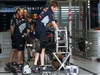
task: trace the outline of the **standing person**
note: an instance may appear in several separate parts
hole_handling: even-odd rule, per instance
[[[15,32],[15,27],[18,23],[18,19],[20,18],[20,10],[22,9],[18,8],[17,7],[16,11],[11,20],[10,27],[11,34],[12,46],[12,52],[11,50],[9,61],[6,65],[6,67],[7,67],[11,68],[9,67],[17,64],[17,58],[18,50],[16,48],[16,42],[15,44],[16,41],[14,35],[15,35],[14,30]]]
[[[17,58],[18,69],[17,67],[18,71],[22,71],[23,66],[24,62],[24,52],[25,44],[25,40],[23,36],[23,32],[26,28],[27,26],[27,22],[25,17],[24,16],[23,10],[24,11],[22,8],[20,11],[20,15],[19,13],[20,17],[18,20],[18,24],[15,26],[14,35],[15,33],[14,38],[16,41],[15,42],[15,46],[18,51]]]
[[[25,41],[23,37],[22,36],[23,30],[24,30],[26,26],[26,21],[24,17],[23,19],[23,9],[18,9],[18,15],[17,13],[18,18],[17,16],[15,20],[14,19],[15,25],[12,24],[11,27],[12,33],[13,31],[12,38],[12,48],[16,50],[17,51],[17,55],[16,52],[13,52],[13,54],[11,54],[11,58],[12,58],[16,57],[13,55],[16,54],[17,59],[14,59],[18,62],[16,62],[18,67],[18,69],[20,72],[23,66],[24,61],[23,60],[23,54]]]
[[[40,55],[40,60],[41,64],[40,65],[40,69],[42,69],[43,71],[44,65],[44,59],[46,47],[47,41],[46,27],[47,22],[48,23],[51,22],[55,29],[56,28],[57,30],[58,26],[55,21],[54,16],[54,11],[57,9],[58,5],[56,1],[52,1],[50,7],[45,11],[43,10],[40,14],[39,18],[36,23],[36,36],[40,41],[40,51],[39,49],[35,55],[35,58],[33,70],[36,70],[36,68],[38,64],[37,63]]]

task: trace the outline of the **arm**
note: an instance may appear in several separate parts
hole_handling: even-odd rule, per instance
[[[58,24],[54,21],[52,21],[52,25],[53,25],[55,29],[58,29]]]
[[[10,25],[10,30],[13,35],[14,29],[13,25]]]
[[[10,22],[10,31],[13,35],[15,25],[15,21],[14,17],[13,17]]]

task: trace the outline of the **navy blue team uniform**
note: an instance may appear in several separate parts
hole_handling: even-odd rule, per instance
[[[12,23],[11,25],[13,25],[14,26],[14,31],[11,38],[12,38],[12,48],[14,48],[14,49],[18,49],[18,50],[24,50],[24,44],[25,44],[25,41],[24,38],[22,37],[22,32],[20,32],[20,30],[21,28],[19,29],[20,26],[21,26],[21,24],[23,24],[24,23],[25,25],[26,21],[24,19],[21,18],[20,20],[19,18],[13,18]],[[23,27],[26,28],[26,26]],[[15,26],[14,25],[15,25]]]
[[[36,23],[36,36],[40,41],[40,48],[46,48],[47,42],[48,42],[46,28],[46,24],[50,22],[55,21],[54,16],[54,15],[53,11],[49,8],[46,12],[44,11],[43,10],[40,14],[40,16]],[[37,51],[40,52],[40,51],[41,50]]]
[[[16,44],[16,37],[13,35],[17,34],[15,32],[16,26],[18,23],[18,18],[16,18],[15,14],[11,20],[10,26],[11,25],[12,25],[14,30],[11,35],[12,44],[12,48],[15,49],[17,49]]]

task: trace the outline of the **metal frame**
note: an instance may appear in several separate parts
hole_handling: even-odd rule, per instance
[[[65,64],[68,59],[69,58],[71,54],[70,50],[68,50],[68,34],[67,36],[68,32],[67,34],[67,28],[65,27],[61,28],[60,28],[55,31],[56,45],[56,52],[53,53],[53,54],[57,60],[60,64],[60,68],[59,66],[58,70],[62,70],[60,69],[63,68],[65,69],[66,65],[65,67],[66,64]],[[65,54],[64,58],[65,58],[62,62],[57,55],[58,54]],[[59,48],[65,48],[67,50],[63,51],[59,51]],[[61,38],[60,34],[65,34],[63,36],[63,40],[59,39]],[[60,46],[60,43],[65,43],[64,44],[63,46]],[[64,33],[61,33],[62,32]],[[65,42],[63,42],[63,41],[64,41]]]

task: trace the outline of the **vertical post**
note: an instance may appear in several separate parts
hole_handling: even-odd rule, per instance
[[[76,39],[75,40],[77,34],[76,34],[77,32],[76,32],[77,30],[76,30],[77,29],[77,24],[81,22],[77,21],[77,17],[78,15],[77,15],[77,10],[76,9],[78,8],[76,6],[78,6],[79,3],[78,3],[78,1],[74,1],[74,11],[75,11],[75,15],[74,16],[75,16],[75,19],[74,19],[74,26],[72,27],[72,29],[75,29],[71,31],[75,33],[71,35],[74,37],[74,39],[72,39],[72,44],[73,44],[74,49],[76,49],[77,46],[76,45],[75,42],[73,42],[73,41],[75,41]],[[77,23],[77,22],[79,22]],[[74,28],[73,28],[74,27]]]
[[[88,9],[88,0],[86,2],[86,28],[85,37],[87,41],[88,39],[88,35],[87,37],[88,31],[88,25],[87,20],[88,22],[87,18],[88,14],[87,16],[88,12],[87,13]],[[85,55],[87,59],[87,50],[86,48],[86,52]]]
[[[69,37],[70,36],[72,36],[72,21],[73,20],[69,21],[69,23],[68,30],[69,28],[68,33],[68,39],[69,39],[68,46],[70,48],[68,48],[72,56],[72,50],[69,45],[71,42],[72,44],[72,39],[70,38]],[[72,12],[71,8],[72,8],[72,0],[69,0],[69,10],[71,10],[70,12]],[[70,19],[72,19],[72,16],[70,16]]]
[[[83,16],[84,12],[83,13],[83,8],[82,4],[83,0],[82,1],[78,0],[79,4],[79,25],[78,32],[77,32],[79,35],[78,36],[80,36],[80,34],[81,33],[82,35],[81,36],[82,38],[83,36],[83,27],[84,29],[83,24],[83,18],[84,20]],[[81,30],[81,32],[79,31]],[[80,37],[78,37],[79,39]]]
[[[91,28],[91,17],[90,6],[90,0],[88,0],[89,8],[88,7],[89,11],[88,10],[89,14],[88,12],[89,17],[89,31]]]
[[[99,0],[98,7],[98,11],[97,9],[98,13],[98,25],[99,23],[98,27],[100,27],[100,0]]]
[[[87,16],[88,12],[87,13],[88,9],[88,0],[86,2],[86,32],[85,37],[87,40],[88,28],[88,23],[87,20],[88,22],[87,18],[88,14]]]
[[[0,45],[0,55],[2,51],[1,47],[1,43]]]

